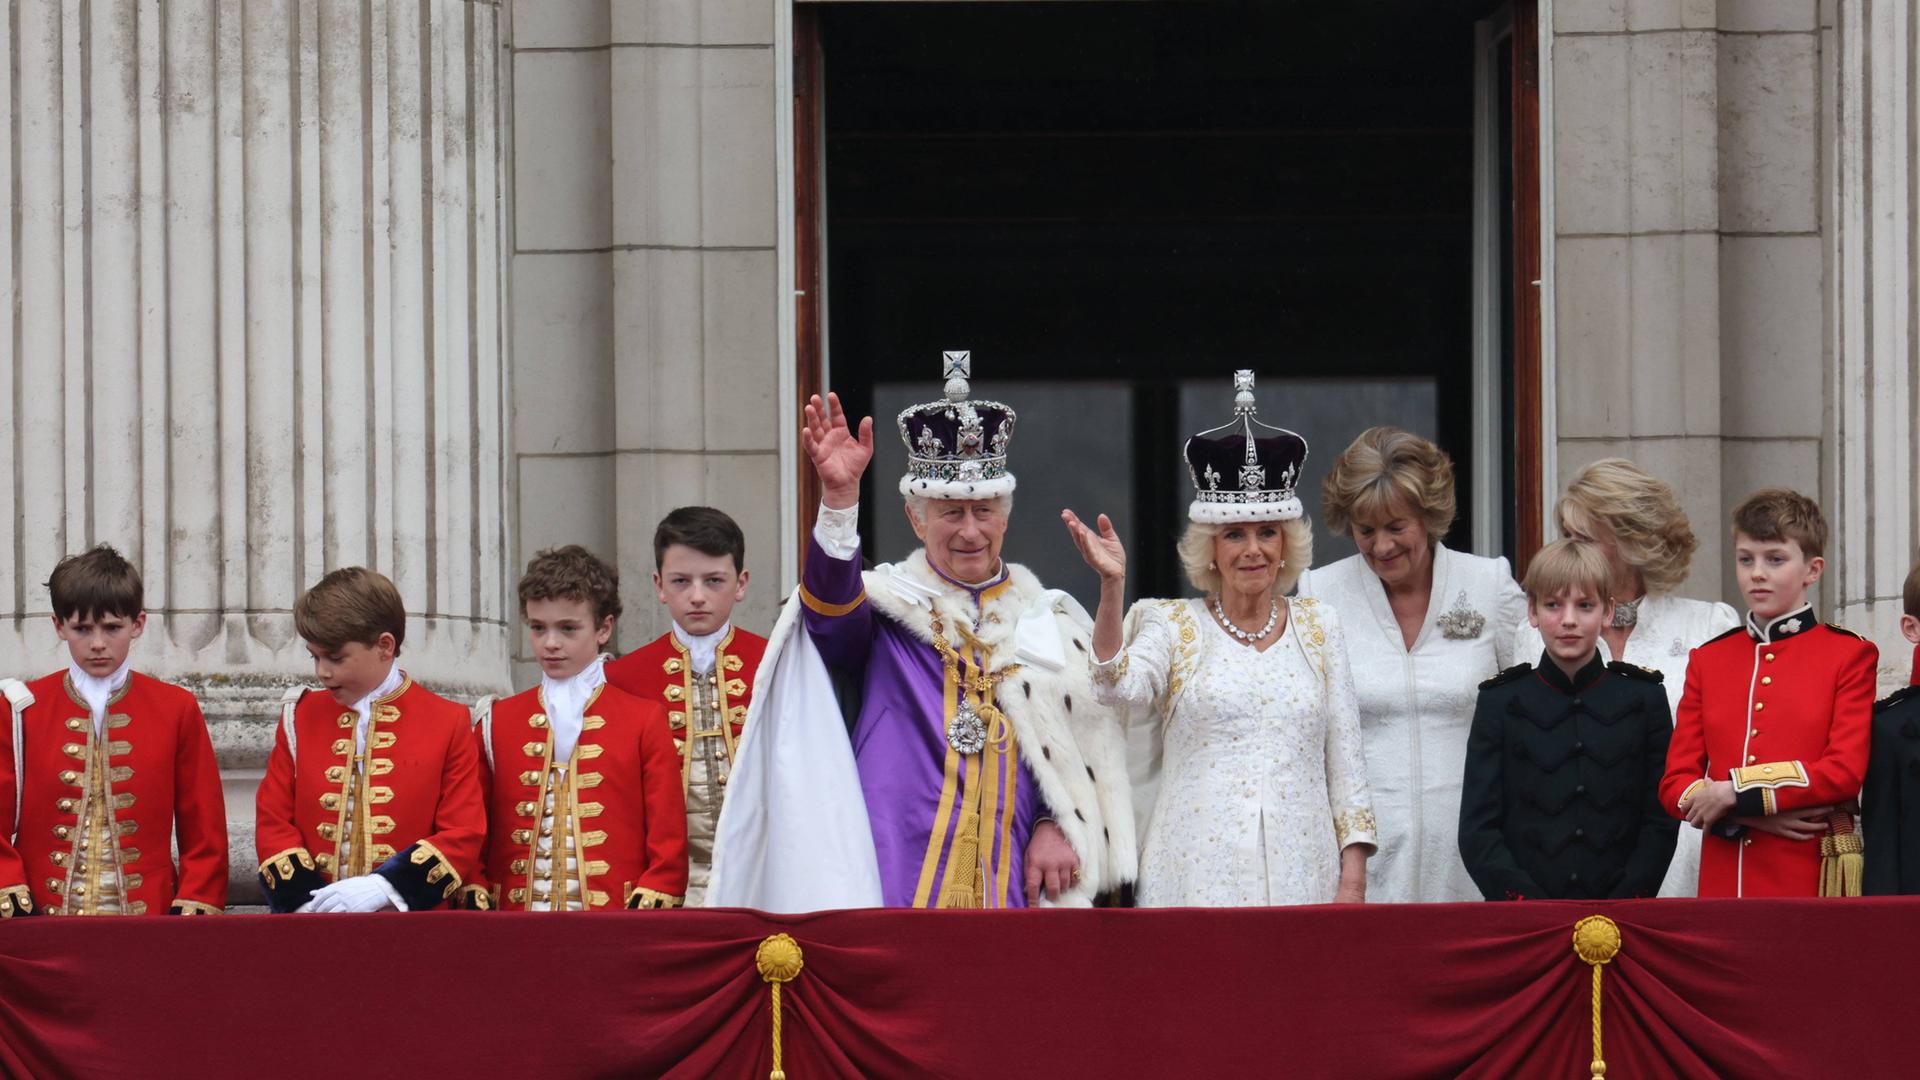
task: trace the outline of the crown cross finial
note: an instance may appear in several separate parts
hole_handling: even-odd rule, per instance
[[[944,395],[947,400],[957,402],[966,400],[970,393],[969,381],[970,377],[970,350],[948,350],[943,352],[942,365],[942,376],[945,381]]]
[[[1255,401],[1253,391],[1255,383],[1255,373],[1250,369],[1238,369],[1234,375],[1235,396],[1234,407],[1236,416],[1252,416],[1255,411]]]

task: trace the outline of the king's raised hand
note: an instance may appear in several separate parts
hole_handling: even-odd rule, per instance
[[[801,436],[803,445],[822,484],[824,504],[830,508],[845,509],[858,504],[860,480],[873,455],[872,418],[861,419],[856,433],[850,427],[836,394],[829,393],[824,401],[816,394],[807,403]]]

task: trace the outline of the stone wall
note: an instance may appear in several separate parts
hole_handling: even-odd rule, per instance
[[[0,189],[14,192],[12,215],[0,215],[0,274],[14,301],[0,315],[0,506],[0,637],[0,672],[40,674],[64,666],[43,583],[60,555],[108,541],[141,566],[150,621],[133,654],[140,669],[193,688],[207,710],[226,781],[237,899],[253,894],[252,795],[270,747],[280,690],[312,674],[289,611],[298,593],[337,565],[368,564],[396,580],[411,613],[403,663],[425,683],[454,696],[496,692],[508,686],[503,439],[505,427],[497,77],[498,6],[482,0],[288,0],[18,1],[0,33],[15,78],[0,91],[13,136],[0,150]]]
[[[783,249],[776,211],[775,4],[770,0],[676,0],[646,4],[603,0],[522,0],[512,5],[513,151],[512,292],[516,511],[520,528],[512,568],[542,548],[576,541],[619,563],[627,612],[616,641],[624,649],[646,642],[668,627],[651,585],[653,528],[664,513],[679,505],[709,503],[734,515],[746,533],[755,581],[736,621],[763,634],[771,627],[788,552],[781,550],[776,251]],[[520,684],[534,678],[522,637],[514,638]]]

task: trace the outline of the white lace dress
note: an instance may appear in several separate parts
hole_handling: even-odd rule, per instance
[[[1129,612],[1127,643],[1117,655],[1093,667],[1096,699],[1128,709],[1129,723],[1144,726],[1159,755],[1160,784],[1145,832],[1136,899],[1140,906],[1253,906],[1331,902],[1337,890],[1342,846],[1374,843],[1374,827],[1355,697],[1338,620],[1327,605],[1290,599],[1289,623],[1282,637],[1261,653],[1228,637],[1199,600],[1145,600]]]
[[[1741,624],[1735,609],[1723,603],[1661,595],[1648,597],[1641,602],[1635,627],[1627,640],[1622,661],[1662,672],[1670,709],[1676,710],[1684,689],[1686,670],[1692,649]],[[1696,897],[1703,835],[1701,830],[1682,824],[1674,854],[1658,896],[1665,897]],[[1538,663],[1545,646],[1537,630],[1523,621],[1516,634],[1515,661]],[[1598,646],[1603,660],[1616,660],[1603,637]]]

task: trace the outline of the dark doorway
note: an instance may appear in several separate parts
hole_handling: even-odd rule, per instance
[[[1313,447],[1300,492],[1316,515],[1320,477],[1352,437],[1372,423],[1396,423],[1433,437],[1455,457],[1462,514],[1448,543],[1467,551],[1505,548],[1512,535],[1473,536],[1474,428],[1475,23],[1491,6],[1480,0],[1402,0],[1390,3],[965,3],[817,5],[817,146],[823,162],[824,280],[818,283],[827,380],[856,415],[874,414],[880,448],[868,481],[867,548],[878,561],[901,557],[913,542],[893,496],[904,458],[891,419],[902,405],[936,396],[941,349],[972,349],[975,394],[1006,401],[1021,412],[1010,461],[1021,483],[1008,555],[1089,600],[1093,584],[1056,520],[1060,506],[1111,513],[1128,541],[1136,596],[1184,593],[1173,549],[1191,492],[1177,451],[1185,434],[1226,420],[1235,368],[1258,372],[1262,420],[1300,430]],[[1316,561],[1325,564],[1352,548],[1320,526]]]

